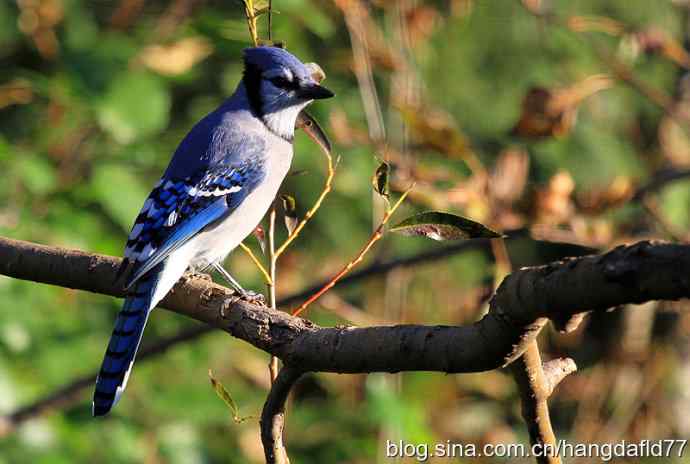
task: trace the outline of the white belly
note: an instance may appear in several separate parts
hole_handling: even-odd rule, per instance
[[[225,219],[213,228],[201,233],[191,240],[195,252],[191,264],[194,268],[202,269],[214,262],[221,261],[247,237],[255,229],[270,207],[277,194],[279,188],[289,169],[292,156],[291,152],[268,161],[266,179]]]
[[[165,267],[161,275],[151,302],[151,307],[155,306],[168,292],[190,266],[195,269],[202,270],[214,262],[221,261],[247,237],[254,230],[270,207],[277,194],[279,188],[289,169],[292,157],[291,147],[287,151],[268,160],[266,179],[224,220],[215,227],[197,235],[175,251],[167,258]]]

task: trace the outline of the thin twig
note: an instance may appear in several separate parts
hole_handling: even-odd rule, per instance
[[[293,317],[299,315],[312,303],[334,286],[340,280],[353,268],[362,261],[364,257],[374,244],[383,237],[384,228],[388,221],[405,199],[411,190],[411,188],[402,194],[398,201],[393,206],[390,210],[387,211],[380,223],[368,241],[359,252],[355,258],[349,262],[325,285],[297,308],[292,313]]]
[[[267,464],[289,464],[289,459],[286,452],[283,440],[283,436],[285,409],[285,404],[291,389],[304,372],[292,367],[287,366],[282,369],[273,383],[263,409],[260,422],[261,426],[261,437]]]
[[[277,256],[275,250],[275,232],[276,212],[275,203],[271,209],[269,215],[268,240],[269,268],[271,282],[268,286],[269,302],[271,309],[276,310],[276,289],[277,277],[276,273],[277,269]],[[271,356],[269,364],[269,371],[271,383],[275,382],[278,372],[278,358],[275,356]]]
[[[242,0],[245,8],[245,15],[251,39],[255,48],[259,43],[257,29],[257,19],[254,7],[253,0]]]
[[[379,99],[373,76],[373,70],[369,50],[365,20],[367,13],[366,7],[359,1],[336,1],[336,6],[340,8],[343,13],[351,42],[353,54],[353,67],[360,91],[362,103],[367,121],[370,139],[377,144],[381,144],[385,141],[386,133]]]
[[[267,17],[268,15],[268,40],[272,42],[272,0],[268,0]]]
[[[322,150],[326,156],[327,160],[327,175],[322,192],[321,193],[311,208],[306,213],[303,219],[298,224],[282,245],[276,250],[275,255],[276,260],[282,255],[287,248],[296,238],[311,218],[318,210],[326,197],[332,189],[332,183],[335,172],[332,156],[327,150]]]
[[[243,243],[240,243],[240,246],[248,255],[261,272],[268,286],[273,285],[273,281],[269,273],[261,262],[256,256],[250,248]]]
[[[666,218],[662,211],[661,211],[658,203],[654,197],[647,195],[642,198],[641,203],[644,209],[649,215],[660,227],[667,235],[671,239],[675,241],[683,241],[685,237],[684,231],[681,230]]]
[[[660,170],[653,174],[649,180],[638,188],[632,197],[630,201],[638,201],[650,193],[652,193],[660,190],[670,183],[680,180],[687,180],[690,176],[690,169],[682,169],[670,168],[668,169]]]

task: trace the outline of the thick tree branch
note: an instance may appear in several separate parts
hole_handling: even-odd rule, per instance
[[[283,419],[280,412],[290,387],[301,372],[316,371],[349,373],[394,372],[413,370],[440,371],[452,373],[484,371],[507,365],[525,353],[516,369],[525,373],[523,395],[524,412],[533,442],[549,442],[548,413],[546,400],[559,374],[550,379],[542,369],[535,338],[548,319],[556,320],[559,327],[572,327],[585,311],[603,310],[615,306],[652,300],[672,300],[690,296],[690,245],[644,242],[628,246],[621,246],[605,254],[573,258],[538,267],[524,268],[507,276],[492,297],[488,314],[474,324],[462,327],[407,325],[362,328],[346,327],[325,328],[279,311],[240,300],[227,289],[201,277],[185,277],[164,300],[162,306],[221,329],[281,359],[285,366],[285,379],[270,396],[262,419],[268,434],[263,434],[264,442],[271,445],[266,454],[284,452],[281,435]],[[88,254],[0,238],[0,273],[14,277],[119,296],[122,292],[112,280],[119,260],[111,257]]]
[[[279,358],[287,365],[298,366],[301,370],[349,373],[392,372],[415,370],[438,371],[454,373],[483,371],[506,365],[522,354],[544,324],[544,318],[566,319],[583,311],[602,310],[618,305],[662,299],[672,300],[690,296],[690,246],[645,242],[629,246],[621,246],[605,254],[568,259],[543,266],[522,269],[511,274],[504,280],[491,300],[489,312],[481,321],[463,327],[407,325],[358,328],[350,327],[321,328],[309,321],[238,299],[227,289],[200,277],[183,278],[163,301],[163,307],[219,328]],[[119,259],[2,239],[0,243],[0,273],[14,277],[119,296],[122,292],[112,281]]]
[[[21,422],[54,409],[66,407],[79,400],[79,394],[83,389],[92,387],[97,371],[92,374],[83,375],[29,404],[11,413],[0,418],[0,437],[9,433]],[[373,276],[385,274],[395,269],[413,266],[448,258],[468,250],[488,247],[488,240],[476,240],[456,243],[452,245],[430,250],[410,256],[372,264],[343,278],[340,283],[341,287],[350,285]],[[196,340],[202,336],[215,330],[216,328],[207,324],[182,330],[177,333],[146,344],[137,357],[137,363],[144,362],[166,352],[169,348]],[[0,238],[0,258],[14,255],[17,247],[29,253],[37,245]],[[279,306],[289,305],[301,301],[325,285],[327,281],[319,282],[304,290],[278,301]],[[46,251],[52,252],[52,248]]]

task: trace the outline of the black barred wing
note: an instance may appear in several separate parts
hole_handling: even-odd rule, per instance
[[[143,275],[204,228],[232,212],[264,178],[263,166],[255,163],[247,166],[216,168],[185,179],[162,179],[150,194],[137,218],[130,234],[124,254],[125,258],[121,272],[128,270],[127,288]]]

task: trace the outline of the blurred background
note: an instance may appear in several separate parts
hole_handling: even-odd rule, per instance
[[[395,219],[433,208],[461,214],[509,234],[506,251],[479,239],[459,246],[387,234],[360,267],[434,252],[432,258],[338,286],[305,313],[317,323],[366,325],[387,323],[466,324],[480,318],[497,281],[510,269],[598,251],[647,238],[687,241],[690,219],[690,107],[689,2],[661,0],[442,0],[274,0],[273,36],[304,61],[319,62],[338,98],[314,104],[310,110],[328,132],[340,161],[331,195],[279,264],[278,297],[286,297],[334,274],[366,241],[384,212],[383,201],[372,192],[371,175],[382,159],[391,164],[393,199],[413,182],[417,185]],[[0,11],[0,234],[8,237],[120,256],[131,224],[180,140],[194,123],[232,93],[241,75],[241,50],[250,44],[242,4],[237,0],[1,0]],[[106,421],[90,417],[91,381],[49,409],[11,416],[75,380],[94,373],[100,364],[121,300],[0,277],[0,418],[0,463],[263,463],[257,420],[268,388],[268,355],[221,332],[198,333],[199,324],[167,311],[155,311],[146,330],[144,346],[178,334],[197,334],[137,363],[125,397]],[[508,371],[475,374],[309,375],[296,388],[288,410],[286,440],[294,463],[383,463],[386,439],[420,443],[528,443],[516,387]],[[574,442],[690,438],[690,318],[686,301],[620,308],[588,318],[574,334],[561,335],[548,326],[539,340],[544,358],[572,356],[580,370],[563,381],[549,401],[556,437]],[[298,133],[293,171],[282,190],[295,197],[302,216],[322,190],[326,159],[304,134]],[[240,250],[226,263],[245,287],[264,291],[261,274]],[[238,424],[210,386],[208,369],[226,386],[247,420]],[[266,38],[266,18],[259,19],[260,36]],[[261,256],[256,239],[245,242]]]

